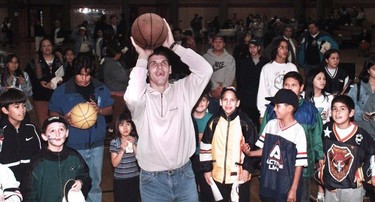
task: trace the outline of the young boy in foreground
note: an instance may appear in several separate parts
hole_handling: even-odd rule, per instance
[[[26,198],[29,202],[36,201],[34,202],[45,201],[62,201],[63,196],[65,195],[64,186],[71,179],[75,181],[71,188],[67,188],[75,192],[78,192],[82,190],[84,196],[86,196],[91,187],[91,179],[89,175],[89,168],[79,153],[76,151],[67,147],[64,147],[64,143],[68,136],[69,130],[67,121],[61,117],[50,117],[43,123],[42,132],[42,136],[43,140],[48,142],[48,146],[44,148],[41,152],[34,156],[31,162],[30,173],[27,186],[28,186]]]
[[[375,153],[375,142],[365,130],[357,126],[355,123],[351,122],[355,112],[353,100],[349,96],[343,95],[338,95],[332,101],[331,106],[331,110],[333,122],[326,123],[323,128],[323,149],[325,156],[325,165],[323,173],[323,180],[326,191],[325,198],[325,202],[362,201],[365,193],[365,192],[362,186],[362,179],[358,177],[357,172],[359,167]],[[375,178],[374,175],[375,173],[372,173],[372,182]]]
[[[281,89],[276,93],[275,97],[269,97],[268,100],[275,104],[274,110],[276,114],[277,119],[269,120],[255,145],[261,148],[260,150],[252,151],[246,150],[247,155],[254,156],[261,156],[260,185],[260,195],[262,202],[289,201],[287,202],[297,201],[297,190],[303,167],[307,166],[306,139],[302,126],[295,120],[293,115],[298,106],[298,97],[292,90],[286,89]]]

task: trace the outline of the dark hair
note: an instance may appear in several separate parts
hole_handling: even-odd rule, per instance
[[[9,106],[11,104],[25,103],[27,98],[25,94],[20,90],[15,88],[11,88],[7,90],[7,91],[0,95],[0,103],[1,107],[5,107],[7,110]]]
[[[172,34],[173,33],[176,31],[180,32],[182,35],[182,29],[180,28],[175,28],[172,30]]]
[[[356,100],[359,101],[360,97],[361,81],[365,83],[368,83],[369,79],[369,75],[368,71],[371,67],[375,65],[375,59],[374,57],[371,57],[367,58],[362,69],[360,74],[359,75],[359,82],[355,85],[357,85],[357,91]]]
[[[79,56],[79,57],[74,59],[73,63],[74,75],[76,75],[80,74],[82,69],[89,70],[91,71],[92,69],[92,59],[86,56]]]
[[[299,73],[295,71],[292,71],[287,73],[284,75],[283,82],[284,85],[285,80],[289,78],[292,78],[298,81],[299,85],[302,86],[304,84],[302,75]]]
[[[360,74],[359,75],[359,80],[365,82],[363,83],[368,83],[369,79],[369,75],[368,71],[371,67],[375,65],[375,59],[374,57],[370,57],[368,58],[367,58],[365,62],[362,70]]]
[[[281,43],[282,42],[286,42],[288,45],[288,41],[285,38],[281,37],[279,37],[272,41],[271,57],[271,58],[273,61],[276,60],[277,52],[279,47]],[[288,56],[285,60],[285,63],[289,62],[288,61]]]
[[[294,31],[294,27],[290,24],[285,24],[283,27],[283,31],[288,28],[292,29],[292,33]]]
[[[119,17],[115,14],[111,14],[110,16],[110,20],[116,17],[117,18]]]
[[[209,83],[204,90],[196,103],[193,108],[192,112],[194,112],[196,108],[197,108],[199,104],[202,100],[204,98],[206,98],[208,100],[210,98],[209,91],[211,87],[210,82]]]
[[[166,48],[163,47],[159,47],[155,49],[154,49],[153,53],[149,56],[149,58],[155,55],[159,55],[164,56],[167,60],[169,64],[169,57],[168,53],[164,50],[162,50]]]
[[[326,51],[324,55],[324,59],[329,59],[330,56],[334,53],[336,53],[340,55],[340,51],[336,49],[330,49]]]
[[[344,103],[342,104],[346,105],[349,110],[350,111],[355,109],[355,105],[354,102],[351,97],[350,97],[346,95],[338,95],[334,97],[331,103],[331,108],[333,108],[334,104],[337,102]]]
[[[40,41],[39,45],[39,49],[37,53],[39,54],[39,58],[43,58],[42,55],[41,48],[42,50],[42,43],[47,40],[51,43],[52,47],[54,46],[53,43],[53,42],[49,37],[45,37]]]
[[[129,135],[135,138],[138,138],[138,136],[135,124],[134,123],[132,120],[131,115],[128,109],[125,109],[117,118],[115,122],[115,126],[114,131],[116,136],[121,138],[121,135],[119,130],[118,129],[120,125],[121,124],[125,121],[131,124],[132,129]]]
[[[319,30],[319,26],[317,22],[318,21],[312,20],[308,22],[307,25],[308,26],[312,24],[316,26],[316,28],[317,26]]]
[[[64,57],[68,51],[72,51],[74,56],[74,50],[71,48],[66,48],[64,52]]]
[[[12,54],[7,55],[4,60],[5,66],[6,68],[4,70],[2,75],[1,76],[1,86],[10,86],[7,83],[7,79],[9,78],[10,74],[9,69],[7,64],[11,62],[13,58],[16,58],[19,64],[20,62],[19,58],[16,54],[10,53]],[[15,71],[14,77],[20,77],[24,78],[24,75],[20,67],[20,63],[18,67]],[[18,78],[16,84],[18,87]]]
[[[313,83],[315,78],[319,73],[323,73],[324,76],[324,69],[318,68],[316,68],[309,71],[306,76],[304,89],[305,91],[305,99],[310,101],[314,103],[314,99],[313,99],[315,95],[314,86],[314,84]],[[323,97],[328,100],[328,96],[323,89],[321,93],[322,93]]]

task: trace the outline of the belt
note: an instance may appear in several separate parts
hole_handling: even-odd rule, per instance
[[[147,171],[142,169],[141,171],[152,175],[161,175],[165,174],[170,175],[174,175],[182,172],[187,168],[191,166],[191,162],[190,159],[187,163],[180,167],[172,170],[158,171]]]

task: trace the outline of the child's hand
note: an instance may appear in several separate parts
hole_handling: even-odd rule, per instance
[[[132,143],[136,142],[135,141],[135,138],[131,136],[129,136],[127,137],[127,141],[128,141]]]
[[[121,140],[120,150],[121,148],[124,152],[128,144],[128,141],[124,140]]]
[[[296,190],[290,189],[292,190],[289,190],[287,197],[287,202],[296,202]]]
[[[375,188],[375,176],[372,176],[371,179],[372,186],[374,186]]]
[[[25,83],[25,79],[22,77],[17,77],[18,83],[22,85]]]
[[[365,121],[369,121],[372,117],[373,114],[369,112],[365,112],[364,111],[363,118]]]
[[[75,180],[75,182],[72,186],[71,190],[77,192],[81,190],[83,184],[81,180]]]
[[[241,146],[241,151],[243,152],[248,156],[250,156],[250,149],[251,149],[248,143],[243,143],[245,144],[241,144],[240,148]]]
[[[211,181],[210,180],[212,173],[210,172],[205,172],[204,175],[206,181],[208,185],[211,185]]]
[[[251,175],[247,170],[243,170],[241,173],[240,178],[239,176],[239,180],[240,182],[244,182],[244,183],[250,180],[251,179]]]

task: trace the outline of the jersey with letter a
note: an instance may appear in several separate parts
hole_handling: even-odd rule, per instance
[[[280,120],[274,119],[268,122],[264,130],[256,143],[257,146],[263,149],[260,174],[261,174],[260,189],[260,195],[275,198],[285,198],[292,184],[294,177],[295,166],[307,166],[306,140],[302,126],[295,121],[294,123],[286,128],[281,128],[279,121]]]

